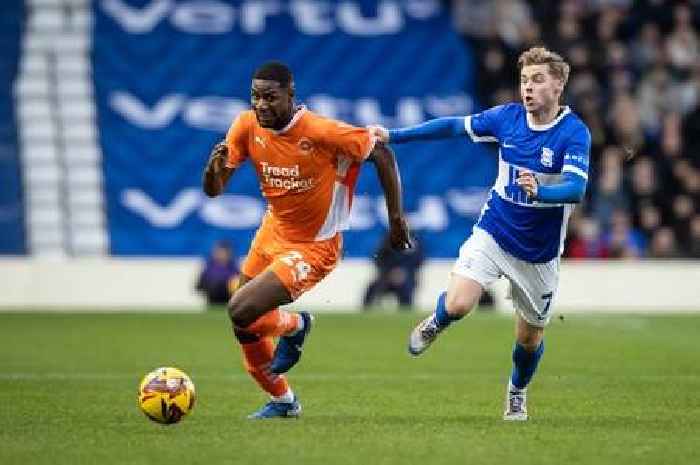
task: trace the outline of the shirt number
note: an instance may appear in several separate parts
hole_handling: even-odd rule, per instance
[[[295,282],[302,281],[307,278],[312,269],[310,265],[306,262],[305,262],[301,253],[297,251],[291,251],[279,259],[291,268],[292,275]]]

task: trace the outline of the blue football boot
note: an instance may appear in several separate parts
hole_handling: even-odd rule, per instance
[[[274,356],[269,368],[270,372],[276,374],[283,374],[290,370],[293,366],[297,364],[301,356],[302,348],[306,338],[311,330],[313,318],[308,312],[300,312],[299,314],[303,320],[304,328],[293,335],[280,337],[274,353]]]
[[[302,407],[296,396],[295,396],[293,401],[288,403],[284,402],[277,402],[271,401],[266,404],[258,411],[248,416],[247,419],[262,419],[285,418],[297,418],[301,415]]]

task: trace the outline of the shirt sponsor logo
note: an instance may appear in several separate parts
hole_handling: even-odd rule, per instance
[[[304,191],[310,189],[315,186],[315,180],[311,178],[300,179],[300,172],[299,165],[289,166],[275,166],[265,162],[260,162],[261,169],[260,172],[262,184],[269,187],[287,189],[285,190]]]
[[[583,155],[579,155],[566,153],[564,158],[566,162],[571,162],[578,163],[584,166],[588,166],[587,161],[585,156]]]

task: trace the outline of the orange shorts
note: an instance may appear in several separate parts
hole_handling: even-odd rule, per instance
[[[277,234],[270,222],[264,221],[258,230],[252,243],[248,254],[242,266],[242,275],[252,278],[269,269],[276,274],[289,292],[293,300],[312,288],[332,271],[340,260],[342,245],[342,235],[338,234],[329,240],[314,242],[299,242],[286,240]]]

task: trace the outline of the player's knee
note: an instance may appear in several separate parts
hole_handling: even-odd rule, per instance
[[[234,328],[245,328],[251,324],[255,320],[250,316],[253,315],[255,310],[254,305],[244,299],[233,298],[228,305],[228,312]]]
[[[518,338],[518,344],[522,346],[527,352],[535,352],[540,344],[540,339],[529,337],[523,338]]]
[[[542,339],[542,334],[538,331],[533,331],[531,332],[518,332],[516,339],[519,345],[521,345],[526,351],[531,352],[536,351],[540,344]]]
[[[445,302],[445,305],[447,312],[453,315],[465,315],[469,313],[475,305],[477,300],[472,296],[456,293],[452,294],[448,292]]]
[[[251,333],[236,327],[234,329],[234,334],[236,338],[240,344],[247,344],[254,343],[259,341],[259,337]]]

